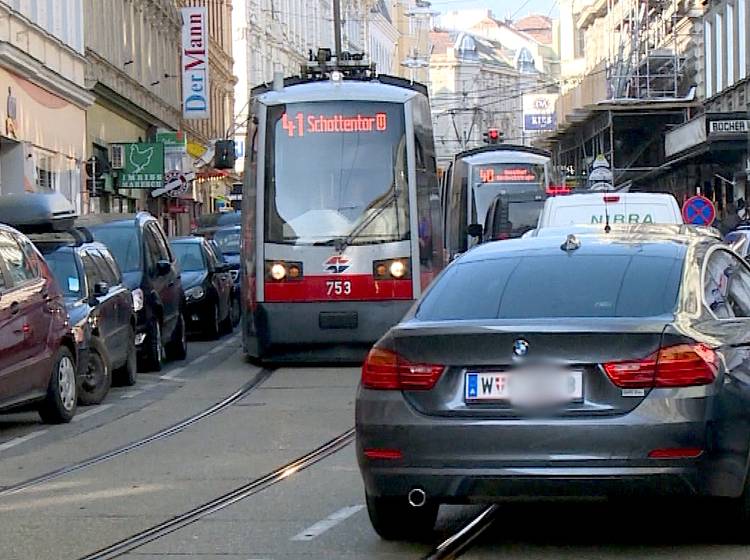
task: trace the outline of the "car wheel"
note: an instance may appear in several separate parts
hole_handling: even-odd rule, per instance
[[[438,513],[439,504],[429,501],[420,507],[410,506],[406,497],[374,497],[366,494],[367,509],[372,526],[378,535],[385,540],[421,540],[431,536]]]
[[[232,325],[233,327],[237,327],[241,319],[241,309],[239,297],[231,297],[231,302],[230,313]]]
[[[137,351],[135,343],[135,332],[131,326],[127,359],[124,365],[114,371],[114,381],[120,385],[131,386],[135,385],[137,381],[138,368],[137,359]]]
[[[61,347],[58,351],[53,362],[53,367],[45,399],[39,407],[38,412],[45,423],[53,424],[70,422],[75,414],[77,403],[77,385],[74,359],[72,353],[66,347]]]
[[[158,320],[154,319],[149,326],[146,334],[144,363],[146,371],[161,371],[165,361],[165,351],[162,336],[161,326]]]
[[[170,342],[167,349],[168,357],[174,360],[184,360],[187,355],[187,348],[186,327],[183,313],[179,313],[177,323]]]
[[[207,321],[207,326],[206,333],[210,339],[217,339],[219,336],[221,331],[219,315],[219,308],[218,303],[214,303],[211,307],[208,314]]]
[[[103,343],[98,338],[92,338],[89,343],[90,347],[88,362],[84,371],[79,380],[78,395],[78,402],[82,405],[93,405],[101,403],[107,394],[110,388],[112,380],[110,361]]]

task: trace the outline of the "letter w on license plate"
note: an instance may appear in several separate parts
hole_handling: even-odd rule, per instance
[[[583,396],[583,377],[581,371],[561,370],[517,370],[513,372],[467,372],[465,379],[465,402],[508,402],[519,405],[546,405],[581,400]]]

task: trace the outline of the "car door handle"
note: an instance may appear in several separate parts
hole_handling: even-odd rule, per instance
[[[12,302],[10,306],[10,310],[12,315],[17,315],[20,310],[20,306],[18,302],[14,301],[15,302]]]

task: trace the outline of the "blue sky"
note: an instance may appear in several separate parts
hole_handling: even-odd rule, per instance
[[[432,6],[437,11],[448,11],[464,9],[475,9],[484,8],[491,9],[498,18],[503,18],[510,14],[515,14],[512,19],[517,19],[531,13],[539,13],[556,17],[557,13],[557,0],[483,0],[479,1],[475,0],[432,0]]]

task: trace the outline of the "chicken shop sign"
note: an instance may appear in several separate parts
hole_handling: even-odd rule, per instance
[[[160,188],[164,182],[164,143],[131,143],[124,145],[125,160],[120,178],[119,187],[129,189],[151,189]]]
[[[182,92],[183,117],[187,119],[206,119],[210,118],[209,109],[208,43],[208,15],[206,7],[186,7],[181,9],[182,21],[183,21],[181,51]]]

